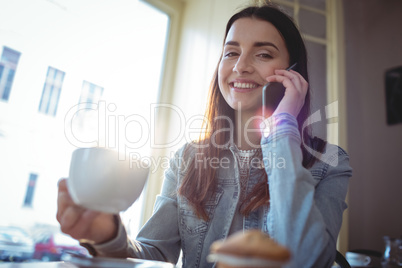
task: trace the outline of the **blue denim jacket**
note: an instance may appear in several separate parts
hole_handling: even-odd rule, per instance
[[[352,174],[347,153],[337,146],[327,144],[325,153],[317,155],[319,160],[308,170],[302,166],[301,139],[295,118],[288,114],[280,114],[270,119],[274,126],[268,136],[262,138],[261,142],[264,164],[256,167],[251,167],[247,190],[249,191],[259,182],[262,172],[267,172],[270,198],[270,205],[261,207],[243,218],[243,229],[259,229],[268,234],[279,243],[289,248],[292,253],[292,259],[285,267],[331,267],[335,258],[337,237],[342,223],[342,215],[347,206],[345,202],[349,179]],[[185,173],[185,168],[189,161],[182,154],[187,145],[176,153],[170,164],[170,168],[166,171],[162,191],[156,200],[153,215],[143,227],[135,240],[128,238],[125,229],[121,224],[116,238],[104,244],[93,246],[98,255],[116,257],[132,257],[177,263],[181,249],[183,253],[182,267],[214,267],[215,264],[206,262],[210,246],[214,241],[227,237],[235,213],[240,213],[236,209],[239,198],[239,176],[238,163],[234,154],[236,148],[229,146],[222,157],[229,159],[230,165],[219,168],[217,175],[218,184],[216,192],[211,195],[205,207],[210,217],[208,221],[197,218],[192,208],[184,197],[177,195],[177,190]],[[191,157],[196,157],[196,149]]]

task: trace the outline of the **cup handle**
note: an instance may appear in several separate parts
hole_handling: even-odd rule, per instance
[[[364,265],[369,265],[371,261],[371,258],[368,256],[367,255],[364,259]]]

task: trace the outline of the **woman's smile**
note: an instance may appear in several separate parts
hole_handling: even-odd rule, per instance
[[[244,92],[242,93],[250,92],[257,89],[261,87],[261,85],[253,81],[244,79],[238,79],[231,82],[229,84],[230,86],[233,91],[238,92]]]

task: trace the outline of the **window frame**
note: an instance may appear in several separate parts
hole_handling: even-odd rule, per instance
[[[140,0],[165,13],[169,18],[166,46],[162,65],[161,80],[158,99],[158,103],[172,103],[174,88],[174,79],[176,76],[176,69],[179,50],[180,29],[183,11],[183,2],[179,0]],[[153,208],[157,196],[160,192],[162,187],[163,180],[159,179],[164,177],[164,169],[158,166],[155,172],[150,173],[147,184],[145,188],[142,213],[140,222],[140,226],[144,225],[148,219],[152,216]],[[160,126],[159,131],[163,130],[169,126],[171,115],[170,108],[169,111],[159,112],[155,115],[155,119],[156,125]],[[151,157],[157,158],[160,157],[164,157],[170,153],[166,149],[162,149],[158,150],[152,150]]]
[[[83,80],[82,84],[80,97],[79,102],[79,104],[85,103],[85,108],[91,108],[93,104],[98,104],[101,98],[104,91],[104,87],[102,87],[86,80]]]
[[[18,64],[21,54],[21,52],[15,50],[5,46],[3,46],[3,49],[2,54],[0,60],[0,65],[2,69],[0,73],[0,100],[8,102],[13,84]],[[16,54],[16,58],[15,62],[4,59],[5,54],[8,52]],[[11,76],[10,78],[10,74],[12,74]],[[4,97],[6,94],[6,98]]]
[[[36,173],[30,173],[29,175],[27,187],[26,192],[24,197],[23,206],[24,207],[32,208],[33,207],[33,203],[35,191],[39,175]]]
[[[39,112],[47,115],[56,116],[62,88],[63,83],[64,79],[66,73],[56,68],[49,66],[48,69],[40,101],[38,111]],[[49,76],[53,70],[53,77]]]

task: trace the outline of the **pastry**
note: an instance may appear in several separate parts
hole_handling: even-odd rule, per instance
[[[237,267],[251,267],[252,262],[254,267],[278,267],[278,264],[283,264],[290,260],[291,254],[287,248],[277,243],[266,234],[258,230],[247,230],[238,232],[230,236],[225,240],[220,240],[213,243],[210,248],[211,254],[216,257],[215,260],[218,260],[218,268]],[[248,260],[251,265],[241,265],[247,262]],[[269,266],[268,263],[272,263],[272,266]],[[231,258],[232,256],[232,261],[227,261]],[[266,265],[263,264],[265,260]]]

